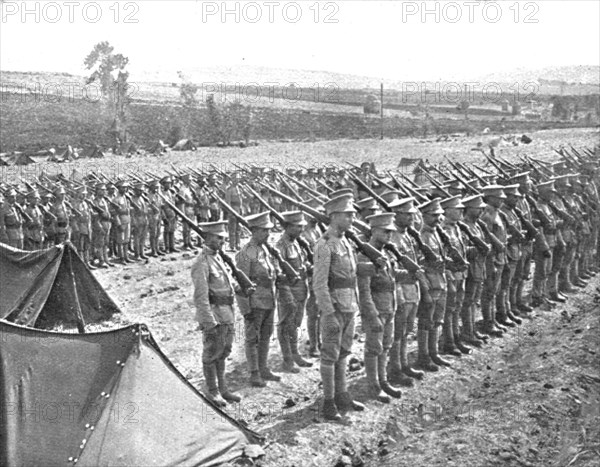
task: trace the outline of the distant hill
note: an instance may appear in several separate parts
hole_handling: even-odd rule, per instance
[[[571,85],[581,84],[594,85],[600,85],[600,66],[561,66],[557,67],[548,67],[536,69],[517,69],[509,71],[498,72],[485,75],[479,78],[479,81],[506,83],[518,82],[522,83],[529,82],[533,82],[555,84],[559,82],[565,82]]]

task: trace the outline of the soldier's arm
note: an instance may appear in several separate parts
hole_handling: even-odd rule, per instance
[[[285,277],[281,275],[282,279],[278,281],[278,285],[277,287],[279,295],[279,298],[282,304],[289,304],[294,303],[294,299],[289,282]],[[286,243],[280,241],[276,244],[275,248],[279,251],[283,259],[287,261],[287,252]],[[273,263],[277,271],[278,265],[278,261],[273,257]],[[278,277],[280,277],[278,273]]]
[[[331,253],[329,245],[326,241],[321,241],[317,243],[315,250],[315,254],[313,278],[313,289],[318,307],[323,315],[335,313],[335,311],[329,291],[328,283],[331,260]]]
[[[209,288],[208,284],[209,276],[209,268],[205,258],[200,257],[193,265],[191,271],[192,279],[194,286],[194,304],[196,308],[196,319],[199,323],[202,330],[210,330],[218,324],[213,314],[209,300]]]
[[[371,275],[359,275],[357,279],[360,309],[361,315],[365,321],[370,320],[378,316],[378,312],[372,298],[371,287]],[[359,256],[359,261],[358,265],[365,263],[370,263],[370,261],[363,261]]]
[[[5,222],[5,216],[6,212],[4,207],[3,207],[1,208],[0,209],[0,239],[6,239],[7,237]]]

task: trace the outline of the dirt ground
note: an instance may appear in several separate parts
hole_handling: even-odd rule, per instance
[[[320,415],[321,393],[318,361],[297,375],[282,374],[282,381],[261,389],[248,387],[243,344],[243,325],[238,321],[233,352],[227,364],[231,386],[244,398],[241,404],[228,405],[227,412],[267,437],[266,457],[258,463],[264,466],[433,466],[600,466],[600,278],[596,278],[582,291],[552,311],[538,311],[506,337],[495,340],[468,356],[453,360],[453,367],[428,376],[389,405],[367,399],[365,373],[362,367],[363,339],[358,325],[352,356],[358,362],[348,379],[352,395],[367,405],[366,412],[347,414],[341,423],[324,422]],[[97,330],[133,322],[146,323],[164,352],[191,383],[203,390],[201,334],[194,319],[190,270],[195,255],[181,253],[124,267],[93,272],[124,312],[110,322],[90,327]],[[479,139],[472,138],[451,144],[410,140],[386,141],[353,141],[267,145],[256,148],[221,150],[236,162],[274,163],[287,152],[306,165],[332,162],[373,160],[391,168],[400,157],[417,157],[427,154],[432,162],[440,161],[442,153],[474,157],[468,151]],[[550,148],[565,144],[592,146],[599,141],[596,129],[567,132],[550,131],[533,134],[533,145],[501,148],[501,154],[514,159],[518,151],[546,159],[554,158]],[[180,167],[215,161],[213,150],[206,150],[192,163],[192,155],[170,155],[154,167],[155,173],[173,161]],[[278,341],[272,337],[270,365],[276,371],[281,361]],[[411,359],[416,357],[416,341],[410,345]]]

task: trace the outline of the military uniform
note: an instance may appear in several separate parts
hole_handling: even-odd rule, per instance
[[[44,215],[37,204],[40,197],[39,193],[34,190],[27,195],[30,202],[25,209],[25,213],[30,218],[26,220],[24,227],[24,249],[32,251],[42,249],[44,240],[43,223]]]
[[[298,348],[298,332],[303,320],[308,293],[308,277],[307,272],[310,266],[305,253],[300,246],[297,240],[292,238],[285,231],[277,243],[276,247],[280,252],[283,259],[288,262],[299,275],[299,279],[292,283],[286,278],[282,278],[278,287],[278,334],[283,360],[283,370],[295,373],[299,371],[295,365],[303,367],[312,366],[312,363],[307,362],[300,356]],[[287,224],[303,227],[307,224],[301,211],[290,211],[281,214]]]
[[[23,220],[19,211],[15,204],[16,191],[14,189],[10,189],[5,195],[6,199],[4,204],[0,210],[0,241],[1,241],[15,248],[23,249],[23,229],[22,231]]]
[[[151,256],[156,257],[165,253],[159,248],[159,243],[161,223],[164,213],[162,207],[163,201],[158,192],[159,188],[159,183],[155,179],[149,183],[148,203],[149,207],[147,216],[148,222],[148,228],[149,240],[151,252]]]
[[[174,237],[177,226],[177,219],[176,214],[171,207],[168,206],[166,202],[161,205],[163,215],[162,216],[164,227],[163,226],[164,247],[165,251],[172,253],[180,251],[175,246],[175,241]],[[164,198],[168,200],[171,204],[176,205],[174,197],[170,190],[172,181],[170,177],[166,177],[161,180],[163,184],[163,190],[162,194]]]
[[[64,187],[60,187],[54,192],[55,200],[50,211],[55,217],[53,220],[53,224],[55,236],[55,244],[61,244],[69,239],[69,226],[70,212],[65,203],[64,198],[66,191]]]
[[[236,178],[229,187],[225,190],[225,201],[237,212],[241,214],[243,213],[242,208],[242,198]],[[229,246],[232,251],[240,249],[241,233],[241,229],[236,218],[232,215],[228,215]]]
[[[150,209],[148,201],[142,196],[143,188],[143,183],[139,182],[134,185],[134,194],[131,199],[132,213],[131,219],[133,244],[134,244],[134,259],[147,259],[147,257],[144,253],[145,244],[148,231],[149,218],[151,209]]]
[[[129,187],[129,183],[125,181],[119,181],[116,185],[119,191],[113,200],[114,206],[114,215],[113,219],[117,229],[116,242],[118,250],[118,254],[121,262],[126,263],[132,262],[131,261],[128,256],[128,251],[131,233],[131,204],[126,195],[126,193]]]
[[[182,176],[183,185],[179,189],[178,198],[181,211],[190,219],[194,218],[196,210],[196,201],[192,192],[193,188],[189,185],[190,181],[190,176],[186,174]],[[191,235],[191,228],[187,222],[182,222],[183,247],[184,251],[190,249],[195,250],[192,244]]]
[[[73,222],[77,224],[78,238],[78,251],[87,266],[94,268],[91,264],[90,249],[91,245],[92,225],[91,227],[92,215],[91,209],[85,199],[87,192],[86,187],[82,187],[77,190],[77,198],[73,201],[73,206],[77,212]]]
[[[219,405],[226,405],[221,397],[226,400],[239,402],[240,398],[228,390],[225,375],[226,358],[231,354],[235,332],[234,297],[235,288],[233,280],[218,252],[208,246],[204,246],[192,267],[191,273],[194,286],[194,303],[196,310],[196,319],[202,331],[203,339],[203,351],[202,358],[205,380],[207,385],[209,398]],[[204,232],[226,237],[225,222],[210,223],[200,225]]]
[[[243,272],[257,285],[256,290],[250,297],[236,295],[240,311],[244,317],[245,329],[245,348],[248,367],[251,378],[251,384],[258,387],[264,387],[264,379],[276,381],[280,379],[271,373],[267,365],[270,339],[273,332],[274,314],[276,303],[276,282],[278,275],[278,268],[265,245],[257,243],[252,237],[236,255],[236,263],[239,270]],[[270,229],[274,225],[270,222],[268,213],[262,213],[251,216],[247,219],[251,227]]]
[[[108,248],[110,237],[110,231],[112,226],[111,213],[108,202],[105,198],[105,194],[106,186],[101,183],[95,186],[96,192],[92,202],[96,207],[92,216],[92,243],[95,256],[100,262],[100,266],[105,268],[113,265],[108,260]]]

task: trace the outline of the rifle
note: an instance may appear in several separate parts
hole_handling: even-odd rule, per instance
[[[442,242],[447,249],[452,260],[456,262],[461,269],[466,269],[469,265],[468,261],[466,260],[454,245],[453,246],[449,237],[439,225],[436,226],[436,230]]]
[[[421,267],[408,256],[401,253],[393,242],[388,243],[384,244],[383,248],[388,251],[392,253],[398,262],[409,272],[414,274],[420,272],[418,271],[423,271]]]
[[[70,202],[66,200],[62,201],[64,202],[65,206],[71,210],[75,215],[79,217],[83,217],[82,213],[81,212],[74,208]]]
[[[359,239],[353,230],[349,230],[345,232],[345,236],[354,243],[357,249],[370,259],[370,261],[377,266],[385,256],[370,244]],[[329,224],[329,217],[325,214],[309,206],[302,202],[290,197],[267,185],[261,183],[261,185],[273,193],[296,206],[301,210],[307,213],[317,220],[320,223]],[[370,227],[360,221],[354,220],[352,225],[364,233],[370,233]]]
[[[434,252],[430,246],[425,244],[422,239],[419,232],[413,227],[408,227],[406,230],[409,235],[414,239],[418,247],[424,255],[426,260],[430,262],[435,263],[440,262],[442,258],[440,258],[438,254]]]
[[[532,194],[525,194],[526,198],[529,202],[531,206],[540,220],[541,224],[545,228],[551,225],[552,222],[550,218],[540,209],[538,204],[537,203],[531,195]]]
[[[283,227],[286,222],[282,215],[277,211],[249,185],[245,187],[271,214],[279,223]],[[313,265],[313,253],[312,249],[306,240],[298,236],[296,239],[301,248],[305,251],[308,260],[311,265]]]
[[[457,224],[459,228],[463,231],[468,238],[475,246],[484,257],[488,255],[491,249],[490,245],[482,240],[482,239],[473,234],[473,233],[467,224],[458,220]]]
[[[40,203],[38,206],[44,215],[48,216],[50,218],[55,221],[56,219],[57,221],[57,216],[52,213],[46,206]]]
[[[398,174],[410,184],[405,185],[401,185],[403,190],[408,193],[408,196],[411,196],[420,201],[425,202],[430,201],[427,197],[418,192],[417,189],[421,187],[401,173]]]
[[[437,166],[432,164],[431,166],[433,170],[437,172],[440,175],[446,180],[448,181],[452,178],[440,170]],[[425,171],[424,173],[426,173]]]
[[[386,172],[390,177],[395,184],[396,185],[396,189],[400,190],[406,197],[410,197],[409,191],[405,188],[393,174],[390,170],[386,171]]]
[[[21,205],[15,202],[14,205],[14,206],[20,214],[24,219],[27,224],[32,223],[33,219],[29,216]]]
[[[269,252],[278,262],[285,275],[292,284],[301,278],[300,277],[296,270],[282,257],[279,251],[267,242],[265,242],[265,246]],[[250,226],[247,220],[233,209],[230,205],[213,192],[215,198],[230,215],[234,216],[239,223],[250,230]]]
[[[310,187],[304,183],[291,177],[285,173],[283,172],[278,172],[278,175],[282,175],[304,189],[315,196],[322,196],[322,194],[315,190],[314,190]],[[296,195],[295,191],[289,190],[291,191]]]
[[[527,232],[527,236],[531,239],[535,239],[540,233],[538,229],[534,226],[532,222],[528,220],[521,209],[515,206],[514,210],[521,222]]]
[[[253,283],[243,271],[239,270],[231,258],[220,249],[218,252],[221,258],[229,267],[233,275],[247,297],[256,289],[256,284]],[[204,232],[195,222],[190,219],[172,203],[160,193],[158,194],[169,207],[185,222],[189,225],[189,227],[202,237],[204,237]]]
[[[521,243],[526,239],[520,229],[511,224],[506,213],[500,210],[497,211],[499,215],[506,227],[508,232],[515,237],[518,243]]]
[[[365,190],[369,195],[375,199],[377,203],[381,205],[386,211],[391,212],[391,208],[390,208],[388,203],[384,200],[370,187],[361,179],[357,176],[351,172],[348,172],[349,176],[354,182]]]
[[[496,252],[501,253],[505,251],[505,246],[495,235],[491,233],[486,223],[479,219],[478,218],[477,223],[482,230],[486,238]]]
[[[445,196],[448,198],[452,197],[452,196],[434,177],[430,175],[426,172],[424,172],[424,174],[429,181]]]

